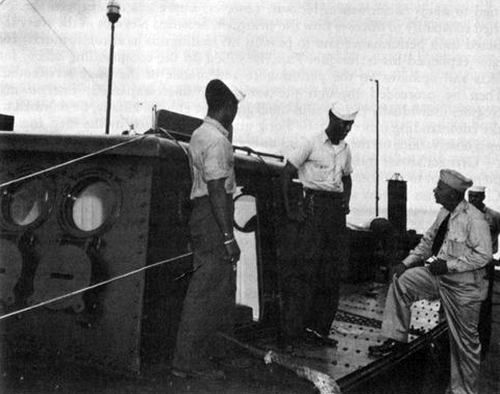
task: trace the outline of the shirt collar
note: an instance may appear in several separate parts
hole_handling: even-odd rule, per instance
[[[346,146],[347,144],[344,140],[338,141],[340,142],[336,145],[333,145],[333,144],[326,133],[326,131],[323,131],[322,134],[321,133],[323,143],[328,143],[333,146],[336,146],[342,148]]]
[[[208,116],[207,115],[204,119],[204,122],[209,124],[213,126],[227,138],[229,137],[229,131],[225,128],[223,127],[221,123],[214,119]]]
[[[457,215],[462,212],[465,212],[469,206],[469,204],[466,200],[462,200],[455,208],[450,214],[450,217],[453,217]]]

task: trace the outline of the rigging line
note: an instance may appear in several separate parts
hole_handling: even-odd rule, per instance
[[[38,308],[84,292],[93,289],[141,272],[147,269],[155,267],[164,264],[169,263],[183,259],[188,257],[192,255],[192,251],[184,254],[168,259],[163,260],[117,276],[72,292],[29,306],[0,316],[0,321],[9,317],[17,315],[28,311],[33,309]]]
[[[44,23],[52,32],[57,38],[59,41],[66,49],[72,56],[74,60],[78,61],[78,59],[76,55],[73,51],[66,43],[53,27],[50,24],[46,19],[40,12],[33,4],[30,0],[26,0],[27,2]],[[98,84],[94,77],[92,75],[86,68],[86,67],[81,64],[80,65],[84,71],[91,80],[97,84]]]
[[[0,2],[0,6],[1,6],[8,0],[3,0]]]
[[[100,88],[104,88],[97,80],[79,60],[75,53],[63,39],[34,5],[30,0],[26,0],[27,2],[44,23],[51,31],[55,35],[59,41],[70,54],[73,58],[73,60],[77,62],[94,84]],[[120,116],[127,125],[127,127],[130,123],[121,113]],[[3,0],[4,3],[7,0]]]
[[[91,157],[93,157],[103,153],[131,143],[137,142],[143,139],[149,137],[146,135],[142,135],[131,140],[126,141],[116,144],[77,158],[58,164],[36,172],[5,182],[0,185],[0,189],[4,188],[10,185],[50,172],[75,163]]]

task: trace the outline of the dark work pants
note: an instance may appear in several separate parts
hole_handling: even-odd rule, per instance
[[[219,331],[232,336],[234,321],[235,295],[235,272],[232,265],[225,258],[225,251],[222,235],[213,215],[208,197],[195,200],[190,222],[193,250],[193,260],[194,268],[199,267],[192,275],[184,302],[182,314],[177,336],[176,350],[172,366],[185,370],[201,370],[209,368],[209,356],[222,358],[228,356],[227,344],[215,335]]]
[[[446,318],[449,330],[450,356],[451,361],[450,370],[450,383],[446,392],[456,394],[468,394],[477,393],[477,380],[479,373],[481,346],[477,329],[481,302],[486,298],[487,284],[485,276],[485,269],[464,272],[452,273],[436,276],[432,275],[427,267],[415,267],[405,271],[399,278],[394,278],[387,294],[382,327],[382,335],[403,342],[408,342],[408,332],[411,320],[411,307],[412,303],[422,299],[431,300],[440,299]]]
[[[338,307],[341,264],[347,259],[346,221],[344,210],[341,199],[319,197],[315,195],[306,197],[305,204],[306,219],[300,225],[288,224],[287,241],[290,247],[284,251],[280,264],[281,268],[281,287],[283,301],[282,310],[282,329],[285,340],[294,340],[302,335],[306,327],[313,329],[323,335],[328,335]]]
[[[489,348],[490,339],[491,333],[491,322],[492,314],[491,316],[492,302],[492,293],[494,272],[495,260],[492,260],[486,267],[488,279],[488,294],[486,300],[483,301],[480,312],[478,329],[481,343],[482,347],[482,359],[485,356]]]

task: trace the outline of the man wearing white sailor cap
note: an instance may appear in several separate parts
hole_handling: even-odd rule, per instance
[[[239,103],[245,97],[244,93],[231,82],[214,79],[207,84],[204,95],[209,109],[202,125],[192,133],[189,147],[190,161],[193,177],[191,196],[193,208],[190,219],[190,227],[194,269],[184,301],[181,319],[178,330],[172,373],[180,377],[196,376],[201,377],[219,378],[225,375],[210,361],[214,358],[228,358],[227,344],[216,337],[218,331],[228,334],[232,333],[235,302],[235,266],[240,256],[240,249],[233,233],[233,194],[236,190],[232,138],[232,123],[237,113]]]
[[[484,216],[489,226],[492,243],[492,253],[495,254],[498,250],[498,239],[500,232],[500,213],[486,206],[484,202],[486,195],[486,186],[472,186],[468,191],[468,201],[484,214]],[[492,287],[493,287],[494,267],[496,263],[497,265],[499,261],[494,260],[487,266],[489,280],[488,293],[487,299],[483,303],[481,309],[479,325],[479,333],[483,350],[483,356],[488,351],[490,343],[491,331]]]
[[[335,100],[328,111],[329,122],[325,130],[317,133],[288,155],[282,178],[282,186],[286,212],[291,222],[289,227],[294,234],[299,234],[294,240],[281,264],[282,278],[282,296],[284,300],[282,331],[285,346],[291,348],[295,342],[304,340],[321,345],[336,346],[336,341],[329,337],[330,329],[338,307],[340,278],[340,267],[346,257],[346,215],[349,211],[352,182],[351,178],[352,168],[350,146],[344,141],[352,127],[358,111],[357,105],[343,100]],[[289,186],[296,173],[305,193],[303,208],[293,209],[289,201]]]
[[[369,351],[372,356],[383,356],[393,352],[406,351],[413,302],[423,299],[431,300],[440,299],[449,328],[451,365],[450,370],[451,375],[447,393],[477,393],[481,348],[478,333],[478,323],[481,304],[487,293],[486,266],[492,258],[490,232],[483,214],[471,204],[464,199],[466,190],[472,186],[473,181],[453,169],[442,169],[440,173],[438,182],[434,192],[436,202],[442,206],[434,222],[419,243],[395,269],[395,274],[387,295],[383,318],[382,333],[387,339],[381,346],[370,346]]]
[[[500,213],[490,208],[483,203],[486,197],[486,186],[472,186],[468,191],[468,201],[483,213],[490,227],[490,231],[492,240],[492,251],[494,255],[498,250],[498,237],[500,233]]]

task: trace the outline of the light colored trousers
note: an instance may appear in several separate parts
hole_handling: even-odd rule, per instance
[[[413,302],[423,299],[432,300],[440,299],[448,323],[451,361],[451,375],[447,393],[461,394],[466,393],[477,393],[477,381],[479,373],[481,347],[477,328],[481,303],[486,297],[488,287],[485,269],[435,276],[425,267],[415,267],[407,270],[398,278],[394,278],[388,292],[384,313],[382,328],[382,335],[403,342],[408,342],[408,331],[411,320],[411,306]]]

